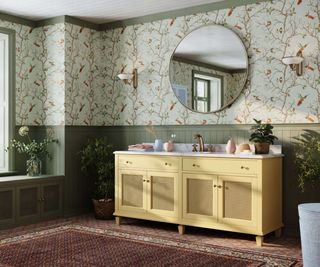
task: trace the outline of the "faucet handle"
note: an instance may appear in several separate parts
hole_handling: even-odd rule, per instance
[[[192,152],[197,152],[197,144],[193,144],[192,147],[193,147]]]

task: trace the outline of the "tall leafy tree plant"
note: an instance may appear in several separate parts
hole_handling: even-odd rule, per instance
[[[108,200],[114,198],[114,161],[113,148],[106,138],[93,138],[88,140],[86,144],[80,152],[81,162],[81,169],[91,180],[91,191],[93,199],[101,199]]]
[[[312,187],[319,186],[320,184],[320,133],[312,130],[305,130],[303,134],[299,137],[294,137],[295,140],[294,145],[294,153],[295,159],[294,161],[298,176],[298,185],[301,191],[305,191],[306,186],[309,185]]]

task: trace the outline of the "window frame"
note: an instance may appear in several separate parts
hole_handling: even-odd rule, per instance
[[[211,105],[211,80],[209,79],[207,79],[196,77],[196,75],[201,75],[216,78],[220,80],[221,90],[220,94],[221,98],[220,100],[222,104],[224,100],[224,78],[222,75],[214,74],[202,71],[194,70],[192,70],[192,109],[195,110],[195,101],[197,101],[197,99],[194,99],[196,90],[195,85],[196,80],[203,80],[208,82],[207,91],[208,89],[207,96],[208,100],[206,101],[207,103],[207,107],[208,111],[202,112],[200,113],[208,113],[217,112],[215,111],[210,111]],[[202,96],[199,100],[203,101],[203,100]]]
[[[8,35],[8,95],[7,93],[8,99],[7,103],[8,121],[8,134],[7,138],[8,145],[10,139],[14,138],[15,130],[15,101],[16,71],[16,32],[13,30],[1,27],[0,28],[0,33]],[[0,169],[0,174],[3,174],[7,172],[13,171],[15,167],[14,160],[14,151],[10,150],[4,153],[8,153],[7,159],[7,163],[5,167],[7,169]]]

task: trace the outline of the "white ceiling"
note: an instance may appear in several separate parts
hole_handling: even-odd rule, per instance
[[[174,52],[174,56],[208,64],[227,69],[234,70],[247,69],[247,55],[245,47],[239,37],[231,30],[225,27],[218,25],[208,25],[195,30],[190,33],[183,39]]]
[[[0,12],[36,21],[64,15],[72,16],[91,22],[100,24],[115,21],[122,20],[144,16],[179,9],[211,3],[224,1],[226,0],[142,0],[0,0]]]

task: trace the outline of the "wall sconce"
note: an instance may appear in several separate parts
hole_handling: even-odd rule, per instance
[[[300,52],[298,52],[296,56],[292,56],[284,57],[282,60],[282,61],[285,65],[289,65],[292,70],[296,72],[297,76],[301,76],[302,75],[303,63],[302,65],[303,60],[302,53]]]
[[[116,76],[121,80],[122,80],[126,81],[131,80],[133,84],[133,87],[136,89],[138,85],[138,73],[136,68],[134,68],[132,73],[131,74],[125,73],[121,73]]]

